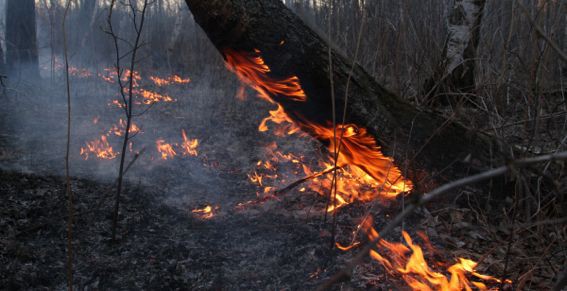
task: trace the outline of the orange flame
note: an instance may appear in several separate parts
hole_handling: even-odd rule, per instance
[[[294,76],[281,80],[276,80],[268,75],[271,71],[260,56],[254,56],[250,57],[245,54],[239,53],[232,50],[226,50],[225,55],[227,68],[236,74],[240,80],[256,90],[261,98],[271,103],[275,103],[270,96],[275,95],[281,95],[286,96],[295,101],[305,101],[307,97],[300,84],[298,76]]]
[[[118,124],[113,125],[109,131],[109,134],[112,134],[118,136],[122,136],[125,134],[127,122],[125,120],[121,119],[120,119]],[[141,131],[139,127],[134,123],[132,122],[130,125],[130,135],[136,134],[140,132]]]
[[[337,196],[328,212],[357,200],[369,201],[378,197],[393,198],[402,193],[409,192],[413,187],[412,182],[402,176],[401,172],[394,163],[393,159],[383,155],[374,138],[368,133],[366,129],[352,124],[338,124],[335,131],[332,125],[323,125],[304,120],[294,120],[281,105],[273,101],[273,96],[285,96],[294,101],[303,102],[307,100],[307,96],[301,86],[298,77],[294,76],[283,80],[276,80],[269,75],[271,70],[260,55],[259,51],[255,49],[255,54],[242,53],[227,49],[225,53],[226,67],[235,73],[240,80],[255,90],[260,98],[278,106],[276,110],[270,111],[270,115],[263,120],[258,129],[262,132],[268,131],[268,120],[279,126],[275,131],[275,135],[282,136],[297,133],[300,128],[310,132],[318,139],[329,143],[330,156],[327,161],[321,161],[320,165],[325,171],[334,168],[334,160],[333,153],[339,152],[336,164],[340,170],[340,174],[337,178]],[[309,186],[311,190],[324,195],[331,188],[333,175],[328,174],[321,178],[313,179]],[[314,175],[313,171],[305,165],[303,169],[306,175]],[[255,177],[255,181],[263,181]]]
[[[99,73],[98,76],[103,80],[109,83],[116,83],[117,79],[117,73],[116,68],[112,67],[109,67],[104,69],[104,73]],[[139,86],[139,82],[142,79],[140,73],[137,71],[133,71],[132,74],[132,82],[133,88],[135,88]],[[127,69],[121,71],[121,81],[125,83],[129,81],[131,71]],[[123,84],[125,85],[125,89],[126,91],[129,86],[127,84]]]
[[[144,105],[149,105],[160,102],[174,102],[175,100],[171,97],[167,95],[163,95],[156,92],[151,91],[143,89],[139,89],[139,94],[143,99],[142,103],[146,104]]]
[[[173,159],[177,154],[174,149],[172,145],[167,143],[163,139],[159,139],[156,141],[156,145],[157,151],[161,154],[161,158],[164,160]]]
[[[214,209],[212,206],[208,205],[203,208],[200,208],[192,210],[193,215],[198,218],[203,219],[209,219],[213,217],[214,217]]]
[[[151,76],[149,77],[152,82],[159,87],[166,86],[173,84],[180,84],[182,85],[187,84],[191,82],[190,78],[183,78],[177,75],[173,75],[165,78],[161,78],[156,76]]]
[[[198,149],[199,143],[198,139],[188,139],[187,135],[185,131],[186,130],[182,130],[182,135],[183,141],[181,145],[181,147],[183,151],[183,155],[188,156],[197,156],[198,154],[197,147]]]
[[[281,126],[273,133],[277,136],[281,136],[290,135],[300,131],[299,127],[295,125],[285,112],[283,107],[278,103],[278,109],[271,111],[269,111],[270,115],[262,120],[258,128],[259,132],[265,132],[269,130],[268,125],[267,127],[267,122],[270,121]]]
[[[105,160],[111,160],[116,158],[119,153],[115,152],[112,147],[109,143],[106,136],[104,135],[99,139],[91,141],[86,143],[85,147],[81,147],[80,154],[84,160],[88,160],[90,154],[94,154],[97,158]]]
[[[476,271],[477,263],[469,259],[462,258],[458,258],[458,262],[450,266],[446,269],[445,273],[432,269],[425,258],[423,250],[419,245],[415,244],[407,232],[403,231],[402,233],[405,243],[393,243],[382,239],[377,242],[374,249],[370,251],[371,258],[377,261],[391,274],[395,276],[400,277],[414,290],[444,290],[448,291],[461,290],[472,290],[473,286],[480,290],[489,290],[484,282],[501,283],[502,281],[492,276],[481,274]],[[372,226],[373,223],[371,217],[362,223],[362,229],[368,236],[369,240],[373,241],[379,239],[379,234]],[[470,278],[482,279],[485,282],[475,281]],[[510,284],[511,280],[506,280],[505,283]],[[442,265],[440,262],[434,265]]]

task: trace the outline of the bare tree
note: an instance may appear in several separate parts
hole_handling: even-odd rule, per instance
[[[8,0],[6,12],[6,33],[7,55],[7,61],[8,71],[15,74],[38,77],[39,76],[38,57],[38,52],[36,32],[36,25],[35,0]]]
[[[127,6],[132,14],[132,19],[136,34],[134,43],[125,42],[130,45],[129,50],[124,56],[121,51],[119,41],[126,41],[117,34],[114,29],[112,19],[112,14],[116,4],[116,0],[112,0],[110,6],[107,20],[108,28],[107,32],[112,38],[115,48],[115,70],[116,76],[123,102],[122,106],[126,116],[126,123],[118,175],[117,188],[113,213],[112,226],[112,240],[116,242],[116,234],[118,221],[120,198],[125,170],[125,163],[127,148],[131,138],[130,133],[132,122],[134,115],[133,107],[134,103],[134,95],[135,71],[137,59],[137,54],[141,46],[141,39],[146,15],[146,11],[149,4],[148,0],[144,0],[142,9],[138,10],[135,1],[130,0]],[[121,64],[121,59],[130,54],[130,59],[129,70],[125,71]],[[126,74],[127,80],[122,80],[124,74]]]

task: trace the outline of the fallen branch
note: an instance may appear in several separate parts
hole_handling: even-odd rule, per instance
[[[422,205],[426,204],[448,192],[462,187],[468,185],[487,180],[494,177],[502,175],[514,169],[542,162],[558,160],[567,160],[567,151],[553,154],[545,155],[513,161],[506,165],[452,182],[444,185],[416,199],[382,229],[378,232],[380,236],[366,244],[358,254],[341,270],[320,285],[316,290],[327,290],[336,283],[350,276],[354,267],[362,262],[374,245],[387,235],[406,218]]]

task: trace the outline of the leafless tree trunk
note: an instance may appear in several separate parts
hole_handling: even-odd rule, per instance
[[[180,35],[181,35],[183,20],[185,15],[182,13],[181,9],[179,9],[176,14],[175,21],[173,29],[173,32],[168,42],[167,52],[166,53],[167,57],[167,61],[170,71],[173,70],[172,64],[171,61],[175,47],[179,40]],[[177,63],[173,65],[177,66]]]
[[[36,25],[35,0],[8,0],[6,10],[6,35],[7,57],[7,64],[9,72],[20,75],[37,77],[39,76],[38,57],[38,51],[36,35]]]
[[[87,40],[92,39],[93,29],[95,28],[94,23],[96,18],[97,10],[97,0],[86,0],[81,3],[81,12],[80,12],[82,23],[81,21],[83,27],[82,32],[83,35],[81,37],[80,46],[81,48],[85,47]]]
[[[482,16],[486,0],[455,0],[454,5],[448,17],[448,35],[443,54],[444,56],[438,70],[432,79],[428,81],[425,87],[425,93],[430,97],[435,97],[436,94],[453,93],[469,93],[475,90],[475,85],[476,57],[480,34]]]
[[[293,120],[300,121],[307,119],[310,123],[327,124],[332,118],[330,76],[333,75],[337,104],[336,112],[342,114],[347,99],[347,123],[353,123],[366,128],[377,140],[386,155],[395,157],[398,163],[409,162],[412,173],[405,173],[411,178],[427,173],[431,177],[443,172],[448,177],[465,172],[473,165],[484,165],[492,145],[496,144],[492,138],[464,127],[458,123],[418,109],[384,88],[359,66],[335,50],[329,54],[329,46],[320,36],[309,28],[279,0],[224,0],[208,1],[186,0],[195,18],[221,53],[228,50],[250,52],[257,49],[270,67],[272,76],[298,76],[308,97],[306,102],[295,102],[284,96],[274,96],[275,101],[281,104]],[[331,74],[328,65],[331,60],[333,65]],[[445,171],[451,164],[452,171]],[[472,163],[462,163],[463,159]],[[348,83],[349,75],[353,79]]]
[[[563,39],[562,42],[562,51],[566,53],[567,53],[567,0],[562,2],[562,8],[564,15]],[[561,81],[567,81],[567,62],[565,61],[564,60],[562,69],[563,71],[562,76],[563,74],[563,80]]]
[[[4,50],[0,44],[0,79],[2,75],[3,77],[6,73],[6,66],[4,54]]]
[[[67,0],[64,14],[62,22],[63,41],[65,65],[66,88],[67,98],[67,139],[66,146],[65,165],[66,187],[66,191],[68,202],[67,209],[68,207],[67,236],[67,263],[66,267],[67,283],[67,287],[69,291],[73,291],[73,260],[74,256],[73,247],[74,205],[74,197],[71,186],[70,166],[69,159],[70,154],[71,134],[71,94],[69,72],[68,49],[66,26],[66,20],[70,6],[71,0]]]

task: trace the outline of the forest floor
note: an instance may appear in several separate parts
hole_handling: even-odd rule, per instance
[[[179,135],[179,128],[167,129],[180,123],[191,128],[190,134],[201,139],[200,158],[164,162],[150,157],[135,164],[128,177],[121,203],[118,242],[110,241],[111,217],[115,187],[113,182],[116,163],[81,159],[77,148],[94,135],[92,130],[83,130],[95,111],[105,115],[108,110],[96,111],[93,104],[107,104],[96,97],[81,99],[83,103],[77,108],[72,156],[73,189],[75,196],[74,261],[75,285],[84,290],[164,289],[181,290],[197,289],[250,290],[311,290],[343,266],[358,250],[343,252],[331,246],[329,225],[323,223],[326,200],[314,193],[294,191],[275,199],[257,200],[255,186],[249,183],[247,175],[259,158],[260,148],[274,139],[257,133],[256,127],[267,108],[251,108],[246,104],[223,102],[227,91],[209,88],[190,88],[190,96],[178,96],[180,103],[176,108],[152,109],[155,115],[148,117],[144,131],[157,137],[173,138]],[[65,144],[64,103],[47,98],[30,98],[33,94],[9,98],[0,113],[0,289],[19,290],[65,289],[65,255],[67,208],[62,171]],[[413,235],[423,230],[437,249],[436,260],[453,264],[458,256],[479,261],[479,272],[499,277],[505,274],[521,287],[527,284],[535,291],[548,288],[564,260],[560,237],[542,237],[530,230],[519,242],[510,243],[517,234],[502,226],[508,223],[504,214],[493,214],[489,220],[475,196],[479,191],[469,187],[459,194],[460,203],[449,200],[424,209],[404,222],[403,229]],[[338,242],[348,244],[357,225],[367,213],[373,215],[377,229],[402,210],[404,203],[399,199],[391,202],[354,203],[338,211]],[[336,285],[343,290],[377,290],[406,288],[401,279],[390,275],[376,262],[368,260],[355,269],[352,280]],[[215,210],[212,218],[204,218],[191,211],[211,204]],[[542,241],[548,241],[545,256],[527,252]],[[303,150],[308,146],[290,141],[289,146]],[[390,239],[400,241],[401,225]],[[182,100],[195,102],[183,105]]]

